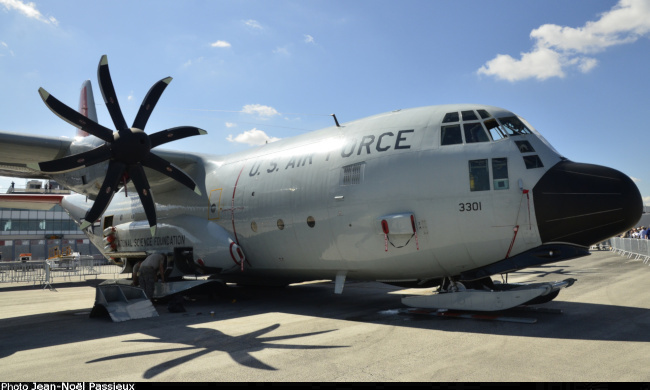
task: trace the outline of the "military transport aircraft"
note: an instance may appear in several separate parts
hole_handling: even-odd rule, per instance
[[[102,56],[98,69],[99,86],[116,131],[98,124],[90,82],[83,84],[79,111],[73,110],[41,88],[39,92],[48,109],[81,131],[75,139],[0,133],[0,176],[52,178],[78,194],[63,197],[60,203],[106,257],[126,265],[157,251],[168,254],[168,287],[185,275],[208,275],[223,282],[275,285],[322,279],[335,280],[335,293],[341,293],[346,279],[378,281],[403,286],[437,288],[435,293],[402,297],[407,306],[491,311],[523,304],[549,301],[575,280],[523,285],[493,282],[490,277],[529,267],[588,255],[589,246],[634,226],[642,214],[642,201],[637,187],[627,175],[607,167],[573,162],[559,154],[526,120],[505,109],[477,104],[457,104],[397,110],[334,126],[226,156],[213,156],[183,151],[158,150],[158,145],[207,132],[196,127],[182,126],[148,134],[143,131],[153,109],[171,78],[160,80],[150,90],[130,128],[122,115],[110,75],[106,56]]]

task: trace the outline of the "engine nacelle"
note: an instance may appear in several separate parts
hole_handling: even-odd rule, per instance
[[[218,224],[198,217],[186,216],[179,216],[167,219],[162,223],[158,223],[155,236],[151,236],[151,230],[146,221],[127,223],[115,226],[116,246],[116,252],[130,252],[165,253],[174,256],[174,260],[180,260],[176,266],[182,273],[211,274],[217,273],[227,269],[243,267],[245,259],[244,251],[235,241],[232,235]]]

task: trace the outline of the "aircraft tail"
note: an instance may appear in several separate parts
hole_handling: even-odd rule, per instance
[[[85,116],[94,121],[98,123],[97,113],[92,90],[92,86],[90,80],[85,80],[82,84],[80,95],[79,106],[78,111]],[[85,137],[90,134],[80,129],[77,129],[77,136],[81,137]]]

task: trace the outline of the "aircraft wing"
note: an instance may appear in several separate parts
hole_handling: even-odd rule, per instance
[[[46,161],[58,158],[63,157],[68,150],[72,141],[71,139],[41,136],[28,135],[6,132],[0,132],[0,176],[4,176],[26,178],[48,178],[48,176],[39,171],[27,167],[27,164],[42,161]]]
[[[28,135],[0,131],[0,176],[41,179],[48,179],[52,176],[28,167],[27,164],[57,159],[65,156],[68,151],[73,140],[68,138]],[[203,159],[199,156],[191,153],[159,149],[153,152],[157,155],[172,163],[196,179],[203,174]],[[178,188],[178,184],[167,176],[146,167],[147,173],[147,178],[152,189],[157,192],[164,192]]]

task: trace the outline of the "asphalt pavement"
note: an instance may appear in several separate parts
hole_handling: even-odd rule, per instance
[[[608,381],[650,381],[650,292],[647,288],[650,268],[640,260],[633,260],[605,251],[595,251],[591,256],[525,270],[509,275],[509,282],[535,282],[576,278],[576,284],[562,291],[554,301],[539,306],[543,311],[508,310],[497,315],[537,320],[533,324],[479,319],[466,319],[404,314],[398,288],[379,283],[349,281],[341,295],[334,294],[334,283],[327,281],[291,286],[283,289],[230,287],[212,295],[190,296],[183,300],[184,313],[169,313],[166,303],[156,306],[159,317],[113,323],[107,318],[89,318],[98,280],[53,283],[55,291],[28,284],[0,284],[0,377],[2,381],[102,381],[265,382],[288,381],[424,382],[563,381],[601,382]]]

